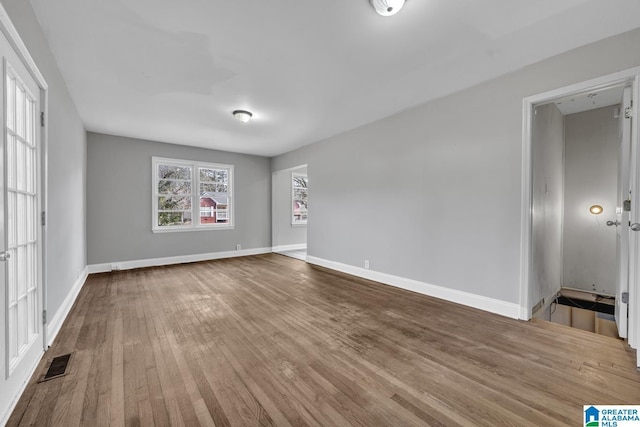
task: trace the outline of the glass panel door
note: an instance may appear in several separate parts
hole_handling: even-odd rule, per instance
[[[6,247],[7,329],[7,360],[10,374],[33,343],[39,336],[39,269],[39,241],[38,189],[37,116],[37,98],[9,64],[5,63],[5,102],[6,184],[5,189]]]

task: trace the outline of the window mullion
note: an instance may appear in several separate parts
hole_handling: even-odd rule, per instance
[[[194,163],[194,172],[195,184],[192,188],[193,197],[192,198],[192,214],[194,218],[194,226],[199,227],[201,226],[200,199],[200,165]]]

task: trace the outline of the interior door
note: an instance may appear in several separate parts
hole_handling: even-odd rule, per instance
[[[629,293],[629,246],[630,242],[629,227],[630,212],[624,208],[624,200],[630,200],[630,180],[631,150],[631,118],[625,117],[625,110],[631,107],[631,87],[625,87],[624,91],[620,117],[621,123],[621,134],[619,150],[618,171],[618,182],[617,225],[616,229],[617,239],[616,243],[618,267],[616,274],[615,318],[619,336],[626,339],[628,335],[628,304],[623,302],[623,293]]]
[[[0,43],[3,71],[2,102],[3,135],[0,143],[1,147],[3,172],[0,176],[0,186],[3,190],[0,200],[0,211],[3,216],[3,225],[0,237],[0,275],[4,291],[4,318],[5,379],[25,378],[43,354],[42,297],[42,279],[41,240],[42,232],[39,219],[41,186],[40,167],[40,124],[37,119],[40,108],[40,89],[6,39],[2,37]]]

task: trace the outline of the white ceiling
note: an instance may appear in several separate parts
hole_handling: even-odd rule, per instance
[[[384,18],[375,13],[367,0],[179,0],[31,0],[87,130],[106,133],[231,151],[273,156],[365,124],[408,108],[520,68],[553,55],[640,26],[640,0],[410,0],[396,16]],[[252,110],[255,118],[248,124],[239,123],[230,115],[235,108]]]

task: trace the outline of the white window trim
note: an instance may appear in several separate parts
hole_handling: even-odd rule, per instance
[[[153,187],[151,192],[152,198],[152,233],[202,231],[225,230],[234,229],[235,226],[234,169],[233,165],[168,158],[158,157],[152,156],[152,183]],[[192,182],[192,221],[191,225],[176,226],[158,226],[158,183],[157,170],[158,164],[170,164],[180,166],[191,166],[193,171]],[[200,184],[198,168],[229,169],[229,196],[230,201],[229,206],[230,213],[229,218],[229,223],[223,224],[200,224],[200,201],[199,190]]]
[[[292,227],[306,227],[309,219],[302,221],[295,221],[294,217],[294,213],[293,202],[295,197],[294,192],[295,189],[293,183],[295,177],[303,177],[308,179],[308,175],[305,173],[291,172],[290,182],[291,186],[291,198],[290,202],[291,210],[291,223]],[[308,180],[306,184],[308,185]],[[307,190],[308,193],[308,186]]]

